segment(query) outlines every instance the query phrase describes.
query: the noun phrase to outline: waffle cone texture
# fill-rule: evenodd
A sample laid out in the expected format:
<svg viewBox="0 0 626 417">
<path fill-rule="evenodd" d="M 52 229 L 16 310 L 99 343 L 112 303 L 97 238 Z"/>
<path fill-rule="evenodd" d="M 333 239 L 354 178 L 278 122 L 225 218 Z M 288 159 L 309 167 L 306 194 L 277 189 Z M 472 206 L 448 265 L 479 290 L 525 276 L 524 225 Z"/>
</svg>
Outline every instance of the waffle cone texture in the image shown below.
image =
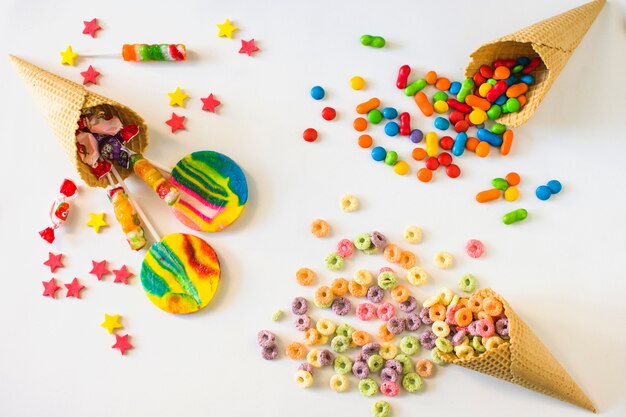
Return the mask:
<svg viewBox="0 0 626 417">
<path fill-rule="evenodd" d="M 493 376 L 555 398 L 595 412 L 595 406 L 534 333 L 519 317 L 502 297 L 490 289 L 482 289 L 477 291 L 482 297 L 492 297 L 500 301 L 503 305 L 505 314 L 509 321 L 509 332 L 510 340 L 497 347 L 482 354 L 468 359 L 460 359 L 452 354 L 441 354 L 442 359 L 446 362 L 456 364 L 475 371 Z"/>
<path fill-rule="evenodd" d="M 97 106 L 103 106 L 114 116 L 119 117 L 123 125 L 134 124 L 139 127 L 139 134 L 124 146 L 140 154 L 144 150 L 148 143 L 147 127 L 143 119 L 131 109 L 113 100 L 86 90 L 83 86 L 53 74 L 14 56 L 10 56 L 9 59 L 37 102 L 47 121 L 68 158 L 84 182 L 91 187 L 105 187 L 109 185 L 105 177 L 101 181 L 91 172 L 90 167 L 81 161 L 78 154 L 76 144 L 76 131 L 82 109 Z M 133 171 L 116 167 L 123 179 L 128 177 Z"/>
<path fill-rule="evenodd" d="M 465 73 L 466 77 L 472 77 L 482 65 L 489 65 L 497 59 L 514 58 L 518 56 L 540 56 L 544 62 L 533 72 L 536 80 L 526 93 L 527 103 L 519 112 L 505 114 L 496 121 L 511 127 L 516 127 L 528 121 L 534 113 L 556 79 L 604 5 L 605 0 L 595 0 L 579 7 L 529 26 L 516 32 L 487 43 L 480 47 L 470 55 L 470 61 L 466 68 Z"/>
</svg>

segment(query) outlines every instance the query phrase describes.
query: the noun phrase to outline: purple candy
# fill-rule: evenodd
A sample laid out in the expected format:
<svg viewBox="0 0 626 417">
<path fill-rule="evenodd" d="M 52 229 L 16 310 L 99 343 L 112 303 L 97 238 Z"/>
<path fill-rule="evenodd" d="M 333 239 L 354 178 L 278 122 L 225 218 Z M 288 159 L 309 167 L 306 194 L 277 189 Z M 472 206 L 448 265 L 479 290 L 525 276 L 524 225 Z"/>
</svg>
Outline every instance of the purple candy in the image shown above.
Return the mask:
<svg viewBox="0 0 626 417">
<path fill-rule="evenodd" d="M 304 370 L 308 372 L 312 375 L 313 375 L 314 371 L 314 369 L 310 364 L 306 363 L 301 363 L 298 368 L 298 370 Z"/>
<path fill-rule="evenodd" d="M 380 376 L 382 381 L 385 382 L 397 382 L 399 376 L 398 372 L 394 369 L 387 367 L 386 367 L 381 370 Z"/>
<path fill-rule="evenodd" d="M 380 344 L 375 342 L 365 344 L 362 348 L 362 353 L 368 356 L 369 357 L 370 356 L 378 353 L 380 349 Z"/>
<path fill-rule="evenodd" d="M 292 302 L 291 308 L 294 315 L 301 315 L 305 314 L 308 310 L 308 303 L 306 299 L 302 297 L 296 297 Z"/>
<path fill-rule="evenodd" d="M 425 307 L 420 311 L 419 316 L 420 318 L 425 325 L 430 325 L 434 322 L 430 319 L 429 314 L 429 308 L 427 307 Z"/>
<path fill-rule="evenodd" d="M 370 234 L 370 239 L 373 245 L 377 248 L 384 248 L 387 244 L 387 240 L 385 236 L 380 233 L 376 231 L 375 231 Z"/>
<path fill-rule="evenodd" d="M 435 343 L 437 339 L 437 337 L 431 330 L 427 330 L 419 336 L 420 344 L 426 349 L 431 350 L 435 347 Z"/>
<path fill-rule="evenodd" d="M 321 364 L 323 366 L 328 366 L 332 364 L 334 359 L 334 356 L 330 350 L 326 349 L 320 351 L 318 356 L 318 360 Z"/>
<path fill-rule="evenodd" d="M 387 328 L 389 332 L 397 335 L 403 332 L 405 328 L 405 320 L 402 318 L 396 317 L 392 317 L 387 323 Z"/>
<path fill-rule="evenodd" d="M 406 313 L 410 313 L 414 311 L 415 310 L 417 306 L 417 302 L 415 298 L 413 296 L 409 296 L 406 301 L 399 303 L 398 306 L 400 310 Z"/>
<path fill-rule="evenodd" d="M 272 360 L 276 358 L 278 354 L 278 350 L 275 344 L 269 344 L 271 345 L 262 346 L 261 349 L 261 355 L 264 359 L 268 360 Z"/>
<path fill-rule="evenodd" d="M 410 141 L 414 143 L 418 143 L 422 141 L 424 136 L 422 131 L 419 129 L 415 129 L 410 132 L 409 137 Z"/>
<path fill-rule="evenodd" d="M 311 319 L 310 317 L 305 315 L 301 315 L 296 318 L 295 322 L 295 326 L 297 330 L 304 331 L 310 328 L 311 323 Z"/>
<path fill-rule="evenodd" d="M 468 331 L 472 336 L 476 336 L 478 335 L 477 326 L 478 321 L 472 321 L 467 327 Z"/>
<path fill-rule="evenodd" d="M 495 330 L 499 336 L 508 336 L 509 334 L 509 329 L 508 324 L 509 326 L 508 318 L 504 317 L 496 321 L 495 326 Z"/>
<path fill-rule="evenodd" d="M 257 337 L 257 341 L 259 345 L 259 346 L 263 347 L 268 346 L 272 346 L 275 344 L 275 340 L 276 338 L 274 334 L 267 330 L 262 330 L 258 332 Z"/>
<path fill-rule="evenodd" d="M 467 334 L 468 333 L 464 330 L 459 330 L 461 331 L 456 332 L 452 338 L 451 342 L 453 346 L 457 346 L 462 343 Z"/>
<path fill-rule="evenodd" d="M 336 297 L 333 301 L 332 305 L 332 309 L 334 313 L 340 316 L 343 316 L 347 315 L 350 311 L 352 306 L 350 302 L 347 298 L 343 297 Z"/>
<path fill-rule="evenodd" d="M 379 286 L 378 285 L 374 285 L 369 288 L 367 292 L 367 299 L 373 303 L 380 303 L 383 299 L 385 294 L 383 289 Z"/>
<path fill-rule="evenodd" d="M 364 361 L 358 361 L 353 364 L 352 370 L 353 374 L 359 379 L 363 379 L 369 376 L 369 368 L 366 362 Z"/>
<path fill-rule="evenodd" d="M 406 330 L 410 331 L 414 331 L 418 330 L 421 324 L 421 321 L 419 316 L 418 315 L 414 313 L 410 313 L 405 317 Z"/>
<path fill-rule="evenodd" d="M 385 363 L 384 368 L 390 369 L 397 373 L 397 374 L 401 374 L 403 370 L 403 366 L 398 360 L 392 359 L 391 360 L 387 360 Z"/>
</svg>

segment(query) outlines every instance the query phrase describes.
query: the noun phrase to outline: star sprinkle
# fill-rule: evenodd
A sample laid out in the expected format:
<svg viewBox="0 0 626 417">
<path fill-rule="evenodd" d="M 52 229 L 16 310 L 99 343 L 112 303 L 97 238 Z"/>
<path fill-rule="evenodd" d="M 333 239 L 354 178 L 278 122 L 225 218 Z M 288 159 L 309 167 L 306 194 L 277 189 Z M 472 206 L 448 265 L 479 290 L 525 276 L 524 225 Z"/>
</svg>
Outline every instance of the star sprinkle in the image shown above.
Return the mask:
<svg viewBox="0 0 626 417">
<path fill-rule="evenodd" d="M 104 316 L 104 321 L 100 326 L 104 328 L 108 331 L 109 334 L 113 334 L 114 330 L 123 328 L 123 327 L 120 322 L 120 315 L 117 314 L 113 315 L 109 315 L 105 313 Z"/>
<path fill-rule="evenodd" d="M 117 334 L 115 334 L 116 342 L 112 347 L 114 349 L 119 349 L 122 355 L 125 355 L 126 350 L 134 348 L 133 347 L 133 345 L 129 342 L 128 337 L 129 339 L 129 335 L 125 335 L 121 336 Z"/>
<path fill-rule="evenodd" d="M 184 116 L 179 116 L 174 113 L 172 113 L 172 115 L 171 119 L 165 122 L 165 123 L 171 127 L 171 132 L 174 133 L 179 129 L 186 130 L 184 124 L 186 117 Z"/>
<path fill-rule="evenodd" d="M 96 18 L 95 18 L 90 21 L 83 21 L 84 25 L 84 28 L 82 32 L 83 34 L 87 34 L 94 38 L 97 31 L 101 29 L 101 28 L 98 23 Z"/>
<path fill-rule="evenodd" d="M 88 273 L 95 275 L 99 281 L 102 280 L 103 276 L 112 272 L 108 270 L 106 266 L 107 265 L 107 261 L 105 260 L 98 262 L 92 260 L 92 266 L 93 266 L 90 272 Z"/>
<path fill-rule="evenodd" d="M 114 282 L 117 283 L 122 283 L 126 285 L 128 285 L 128 278 L 134 275 L 126 269 L 128 268 L 124 265 L 118 270 L 113 270 L 112 272 L 114 273 L 115 277 Z"/>
<path fill-rule="evenodd" d="M 174 106 L 176 105 L 180 107 L 184 107 L 184 100 L 190 97 L 179 88 L 181 87 L 177 87 L 175 91 L 168 93 L 168 95 L 170 98 L 169 106 Z"/>
<path fill-rule="evenodd" d="M 90 217 L 88 223 L 87 221 L 86 226 L 93 227 L 96 233 L 99 233 L 101 227 L 105 227 L 109 225 L 108 224 L 104 219 L 105 213 L 101 213 L 97 214 L 93 213 L 90 213 Z"/>
<path fill-rule="evenodd" d="M 75 65 L 74 61 L 79 55 L 73 51 L 71 46 L 68 46 L 66 50 L 63 52 L 59 52 L 62 57 L 61 64 L 66 65 L 74 66 Z"/>
<path fill-rule="evenodd" d="M 52 278 L 49 282 L 42 281 L 44 288 L 43 296 L 47 296 L 53 298 L 55 298 L 55 294 L 58 289 L 60 288 L 56 283 L 56 282 L 55 278 Z"/>
<path fill-rule="evenodd" d="M 49 267 L 51 272 L 53 273 L 58 267 L 62 267 L 64 266 L 61 260 L 63 255 L 64 254 L 60 254 L 56 255 L 50 252 L 49 251 L 49 256 L 48 260 L 43 263 L 45 265 Z"/>
<path fill-rule="evenodd" d="M 67 292 L 66 297 L 74 297 L 80 299 L 80 291 L 81 291 L 86 287 L 79 283 L 78 278 L 74 278 L 72 282 L 69 284 L 64 284 L 67 289 Z"/>
<path fill-rule="evenodd" d="M 206 98 L 201 98 L 202 104 L 203 102 L 202 110 L 203 110 L 215 113 L 215 108 L 221 104 L 220 100 L 215 99 L 213 94 L 212 93 Z"/>
<path fill-rule="evenodd" d="M 250 41 L 241 40 L 242 44 L 241 49 L 240 47 L 239 53 L 244 53 L 248 55 L 248 56 L 252 56 L 253 51 L 254 52 L 259 51 L 259 49 L 255 44 L 255 39 L 248 40 Z"/>
<path fill-rule="evenodd" d="M 217 24 L 218 29 L 219 27 L 218 37 L 225 37 L 232 38 L 232 35 L 234 31 L 238 29 L 236 26 L 232 25 L 230 20 L 226 19 L 224 23 L 220 24 Z"/>
<path fill-rule="evenodd" d="M 83 83 L 83 85 L 86 85 L 90 83 L 94 84 L 98 84 L 96 79 L 102 74 L 96 70 L 90 65 L 86 71 L 80 72 L 80 75 L 84 78 Z"/>
</svg>

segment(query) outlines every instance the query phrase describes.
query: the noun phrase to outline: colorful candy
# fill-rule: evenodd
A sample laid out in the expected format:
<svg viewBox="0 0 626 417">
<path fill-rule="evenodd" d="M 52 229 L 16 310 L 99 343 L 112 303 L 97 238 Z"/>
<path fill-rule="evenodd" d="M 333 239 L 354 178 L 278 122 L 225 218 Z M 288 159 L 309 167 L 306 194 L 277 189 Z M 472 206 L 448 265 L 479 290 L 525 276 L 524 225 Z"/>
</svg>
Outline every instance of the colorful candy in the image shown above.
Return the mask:
<svg viewBox="0 0 626 417">
<path fill-rule="evenodd" d="M 370 46 L 376 48 L 382 48 L 384 47 L 386 43 L 384 38 L 379 36 L 363 35 L 362 35 L 360 39 L 360 43 L 365 46 Z"/>
<path fill-rule="evenodd" d="M 528 214 L 527 210 L 521 208 L 505 214 L 502 218 L 502 222 L 507 225 L 509 225 L 526 219 Z"/>
<path fill-rule="evenodd" d="M 366 84 L 365 80 L 362 77 L 358 76 L 353 76 L 350 80 L 350 85 L 352 89 L 356 90 L 360 90 L 364 88 Z"/>
<path fill-rule="evenodd" d="M 410 74 L 411 70 L 410 66 L 406 65 L 404 65 L 400 67 L 397 78 L 396 85 L 398 89 L 402 89 L 406 88 L 408 82 L 408 78 Z"/>
<path fill-rule="evenodd" d="M 125 61 L 141 62 L 150 61 L 182 61 L 186 60 L 186 47 L 182 44 L 124 44 L 122 48 L 122 56 Z"/>
<path fill-rule="evenodd" d="M 138 250 L 144 247 L 146 243 L 143 229 L 141 226 L 140 220 L 135 209 L 130 201 L 128 196 L 121 186 L 107 188 L 107 194 L 112 204 L 116 218 L 122 229 L 132 250 Z"/>
<path fill-rule="evenodd" d="M 311 97 L 316 100 L 320 100 L 324 98 L 325 96 L 325 91 L 323 87 L 319 86 L 315 86 L 311 88 L 310 93 Z"/>
<path fill-rule="evenodd" d="M 318 132 L 313 128 L 307 128 L 303 133 L 303 139 L 308 142 L 314 142 L 318 137 Z"/>
<path fill-rule="evenodd" d="M 538 199 L 543 201 L 547 200 L 554 194 L 559 193 L 562 189 L 561 183 L 557 180 L 550 180 L 546 185 L 542 185 L 537 188 L 535 193 Z"/>
<path fill-rule="evenodd" d="M 70 205 L 67 200 L 75 194 L 77 188 L 74 182 L 68 179 L 65 179 L 60 188 L 60 192 L 62 195 L 54 201 L 51 207 L 49 215 L 52 227 L 48 227 L 39 232 L 40 236 L 49 243 L 53 242 L 55 238 L 54 230 L 58 228 L 66 221 L 70 211 Z"/>
</svg>

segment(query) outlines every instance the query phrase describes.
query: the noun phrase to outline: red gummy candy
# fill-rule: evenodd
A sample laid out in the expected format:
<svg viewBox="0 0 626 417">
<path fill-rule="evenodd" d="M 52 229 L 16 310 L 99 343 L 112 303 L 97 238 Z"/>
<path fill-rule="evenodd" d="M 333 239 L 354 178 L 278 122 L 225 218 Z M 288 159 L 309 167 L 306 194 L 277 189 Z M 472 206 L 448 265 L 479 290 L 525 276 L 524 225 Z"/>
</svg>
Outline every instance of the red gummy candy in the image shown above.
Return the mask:
<svg viewBox="0 0 626 417">
<path fill-rule="evenodd" d="M 53 229 L 49 227 L 47 227 L 47 228 L 39 232 L 39 235 L 45 240 L 49 243 L 51 243 L 53 242 L 55 238 Z"/>
<path fill-rule="evenodd" d="M 67 197 L 74 195 L 77 189 L 77 187 L 74 182 L 68 179 L 64 179 L 64 180 L 60 188 L 60 192 Z"/>
</svg>

